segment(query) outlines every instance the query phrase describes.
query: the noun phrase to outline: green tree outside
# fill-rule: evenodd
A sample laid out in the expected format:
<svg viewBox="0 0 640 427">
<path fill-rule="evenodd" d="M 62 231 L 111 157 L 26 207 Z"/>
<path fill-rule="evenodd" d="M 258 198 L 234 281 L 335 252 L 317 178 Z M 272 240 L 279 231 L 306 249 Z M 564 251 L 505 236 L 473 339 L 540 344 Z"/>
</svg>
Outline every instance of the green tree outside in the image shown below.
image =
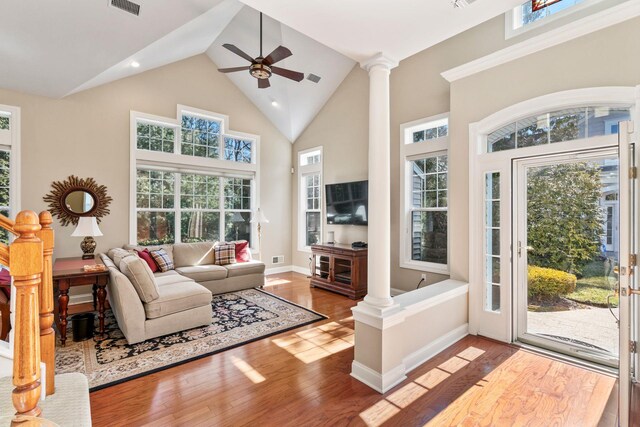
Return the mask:
<svg viewBox="0 0 640 427">
<path fill-rule="evenodd" d="M 585 266 L 599 254 L 600 237 L 604 232 L 603 225 L 604 213 L 599 204 L 601 193 L 600 170 L 598 163 L 588 162 L 573 163 L 539 167 L 529 171 L 527 184 L 528 194 L 528 245 L 533 248 L 528 253 L 529 265 L 556 269 L 579 275 Z"/>
</svg>

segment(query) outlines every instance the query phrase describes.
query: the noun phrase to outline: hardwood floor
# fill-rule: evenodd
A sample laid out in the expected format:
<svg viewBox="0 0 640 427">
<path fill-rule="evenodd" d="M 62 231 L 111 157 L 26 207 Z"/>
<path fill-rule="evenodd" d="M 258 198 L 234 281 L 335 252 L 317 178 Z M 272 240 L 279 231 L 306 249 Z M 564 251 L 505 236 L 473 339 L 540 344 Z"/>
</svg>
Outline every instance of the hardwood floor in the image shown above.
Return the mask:
<svg viewBox="0 0 640 427">
<path fill-rule="evenodd" d="M 234 349 L 92 393 L 91 402 L 94 426 L 239 426 L 248 425 L 286 426 L 347 425 L 431 426 L 466 425 L 493 426 L 540 425 L 597 426 L 615 383 L 614 378 L 566 364 L 504 344 L 473 336 L 466 337 L 411 373 L 406 381 L 382 396 L 349 376 L 353 353 L 353 322 L 350 309 L 356 303 L 345 297 L 319 289 L 310 289 L 306 277 L 293 273 L 271 276 L 265 290 L 329 316 L 328 320 L 277 335 Z"/>
</svg>

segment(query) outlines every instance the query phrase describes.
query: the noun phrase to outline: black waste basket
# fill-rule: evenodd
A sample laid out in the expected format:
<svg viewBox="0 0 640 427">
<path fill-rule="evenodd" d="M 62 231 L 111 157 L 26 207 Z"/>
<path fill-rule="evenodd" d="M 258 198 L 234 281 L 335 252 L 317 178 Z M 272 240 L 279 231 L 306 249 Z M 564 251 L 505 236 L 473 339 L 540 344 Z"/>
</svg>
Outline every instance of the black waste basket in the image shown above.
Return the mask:
<svg viewBox="0 0 640 427">
<path fill-rule="evenodd" d="M 71 317 L 73 334 L 73 340 L 77 342 L 78 341 L 83 341 L 89 339 L 93 337 L 94 321 L 95 313 L 84 313 L 80 314 L 77 314 Z"/>
</svg>

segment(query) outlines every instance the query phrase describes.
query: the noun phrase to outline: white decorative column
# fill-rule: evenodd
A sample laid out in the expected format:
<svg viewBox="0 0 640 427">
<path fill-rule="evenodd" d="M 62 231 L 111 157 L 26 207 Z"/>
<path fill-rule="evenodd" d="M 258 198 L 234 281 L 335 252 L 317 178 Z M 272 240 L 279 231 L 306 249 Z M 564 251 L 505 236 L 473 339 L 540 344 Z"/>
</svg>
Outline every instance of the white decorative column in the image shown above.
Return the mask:
<svg viewBox="0 0 640 427">
<path fill-rule="evenodd" d="M 360 65 L 369 73 L 370 82 L 369 105 L 369 157 L 368 161 L 369 175 L 368 234 L 368 290 L 364 300 L 352 309 L 355 326 L 355 349 L 351 375 L 379 392 L 383 393 L 406 378 L 401 353 L 393 342 L 390 328 L 402 321 L 403 310 L 391 299 L 390 254 L 390 190 L 390 111 L 389 78 L 391 69 L 398 63 L 380 53 Z"/>
<path fill-rule="evenodd" d="M 369 105 L 369 156 L 368 160 L 369 190 L 368 221 L 368 290 L 364 301 L 373 306 L 384 307 L 394 304 L 390 292 L 390 137 L 390 111 L 389 80 L 390 70 L 398 64 L 379 53 L 361 66 L 368 71 L 370 80 Z"/>
</svg>

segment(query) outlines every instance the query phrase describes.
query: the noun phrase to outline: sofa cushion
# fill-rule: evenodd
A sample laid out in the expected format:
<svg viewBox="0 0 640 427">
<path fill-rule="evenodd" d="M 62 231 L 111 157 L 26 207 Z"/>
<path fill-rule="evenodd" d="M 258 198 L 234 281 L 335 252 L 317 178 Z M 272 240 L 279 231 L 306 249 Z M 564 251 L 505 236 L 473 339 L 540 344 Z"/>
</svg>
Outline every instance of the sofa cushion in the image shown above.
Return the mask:
<svg viewBox="0 0 640 427">
<path fill-rule="evenodd" d="M 136 250 L 141 251 L 147 248 L 150 252 L 156 250 L 160 249 L 164 249 L 167 253 L 172 262 L 173 262 L 173 245 L 168 244 L 166 245 L 154 245 L 150 246 L 130 245 L 124 245 L 123 248 L 127 250 Z"/>
<path fill-rule="evenodd" d="M 211 292 L 204 287 L 190 280 L 188 280 L 170 285 L 159 286 L 159 298 L 151 302 L 144 305 L 146 315 L 147 319 L 153 319 L 203 306 L 210 306 L 212 298 Z"/>
<path fill-rule="evenodd" d="M 125 257 L 130 256 L 135 254 L 136 253 L 132 250 L 127 250 L 120 248 L 114 248 L 112 249 L 108 250 L 107 255 L 114 263 L 117 267 L 120 263 L 120 260 Z"/>
<path fill-rule="evenodd" d="M 213 248 L 215 244 L 214 242 L 198 242 L 196 243 L 185 243 L 175 244 L 173 247 L 173 258 L 175 267 L 182 267 L 200 265 L 214 264 L 214 252 Z"/>
<path fill-rule="evenodd" d="M 165 272 L 174 269 L 174 265 L 173 261 L 165 250 L 161 248 L 156 250 L 150 251 L 151 256 L 157 265 L 160 271 Z"/>
<path fill-rule="evenodd" d="M 179 273 L 174 270 L 170 270 L 165 272 L 158 271 L 154 273 L 154 277 L 156 278 L 156 283 L 158 280 L 158 278 L 169 276 L 177 276 L 182 277 Z"/>
<path fill-rule="evenodd" d="M 193 279 L 186 277 L 176 273 L 177 274 L 158 277 L 156 277 L 156 283 L 159 288 L 163 286 L 169 285 L 173 285 L 177 283 L 193 282 Z"/>
<path fill-rule="evenodd" d="M 234 277 L 252 274 L 264 274 L 265 268 L 265 264 L 260 261 L 252 260 L 252 261 L 240 263 L 232 264 L 225 266 L 228 271 L 228 277 Z"/>
<path fill-rule="evenodd" d="M 213 265 L 190 266 L 188 267 L 181 267 L 176 269 L 177 272 L 184 276 L 192 279 L 198 282 L 204 282 L 212 280 L 219 280 L 227 278 L 227 269 L 224 267 L 211 264 Z"/>
<path fill-rule="evenodd" d="M 129 279 L 140 298 L 143 302 L 148 303 L 159 298 L 158 287 L 156 284 L 154 276 L 146 262 L 136 256 L 128 256 L 121 259 L 119 266 L 120 271 Z"/>
<path fill-rule="evenodd" d="M 218 265 L 225 265 L 232 264 L 236 263 L 235 254 L 235 245 L 233 242 L 229 243 L 224 243 L 224 242 L 214 246 L 215 264 Z"/>
</svg>

